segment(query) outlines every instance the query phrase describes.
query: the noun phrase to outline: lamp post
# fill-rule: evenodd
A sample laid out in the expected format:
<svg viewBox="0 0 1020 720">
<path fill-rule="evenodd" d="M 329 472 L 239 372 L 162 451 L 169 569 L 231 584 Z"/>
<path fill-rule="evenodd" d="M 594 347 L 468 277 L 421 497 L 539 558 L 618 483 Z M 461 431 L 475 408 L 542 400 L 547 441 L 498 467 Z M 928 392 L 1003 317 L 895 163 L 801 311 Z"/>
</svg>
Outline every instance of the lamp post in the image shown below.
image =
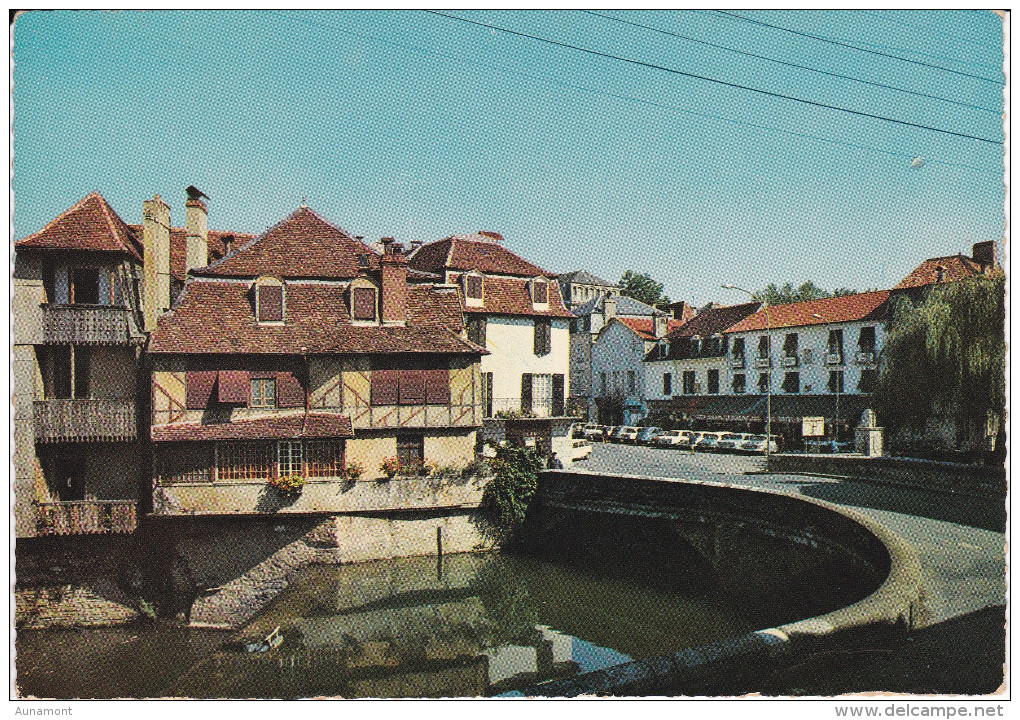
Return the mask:
<svg viewBox="0 0 1020 720">
<path fill-rule="evenodd" d="M 771 335 L 770 320 L 768 312 L 768 305 L 766 301 L 762 301 L 762 309 L 764 313 L 766 324 L 766 336 L 768 340 L 768 357 L 766 393 L 766 419 L 765 428 L 766 432 L 765 455 L 765 471 L 768 472 L 770 463 L 771 445 L 771 380 L 772 376 L 771 357 Z M 723 284 L 721 288 L 742 292 L 750 296 L 752 300 L 757 301 L 755 293 L 741 287 L 730 284 Z"/>
</svg>

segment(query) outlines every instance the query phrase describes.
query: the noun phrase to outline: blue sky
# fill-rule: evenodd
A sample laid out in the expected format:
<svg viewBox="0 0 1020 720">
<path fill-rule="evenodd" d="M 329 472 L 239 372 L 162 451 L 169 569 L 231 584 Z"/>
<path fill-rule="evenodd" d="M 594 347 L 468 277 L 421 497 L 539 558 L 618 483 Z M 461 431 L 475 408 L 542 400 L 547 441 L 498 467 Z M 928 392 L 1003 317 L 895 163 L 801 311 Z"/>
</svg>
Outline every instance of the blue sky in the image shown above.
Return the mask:
<svg viewBox="0 0 1020 720">
<path fill-rule="evenodd" d="M 510 248 L 556 273 L 583 268 L 614 281 L 627 269 L 651 273 L 675 300 L 738 302 L 720 283 L 759 288 L 770 282 L 811 280 L 823 287 L 889 287 L 927 256 L 969 252 L 972 243 L 1003 235 L 1002 146 L 851 115 L 597 57 L 420 12 L 67 12 L 31 12 L 18 18 L 14 32 L 14 227 L 17 238 L 33 232 L 92 190 L 99 190 L 128 222 L 140 221 L 142 201 L 158 192 L 171 204 L 174 224 L 183 224 L 184 187 L 193 183 L 211 196 L 209 227 L 259 233 L 299 206 L 301 200 L 355 235 L 433 240 L 455 232 L 500 230 Z M 1002 141 L 1000 115 L 770 63 L 575 11 L 458 11 L 462 17 L 716 79 Z M 605 12 L 616 17 L 748 52 L 1001 111 L 1003 85 L 849 49 L 706 11 Z M 1002 82 L 1002 25 L 994 14 L 970 11 L 751 11 L 742 16 Z M 905 155 L 891 155 L 749 126 L 765 126 Z M 916 154 L 928 160 L 919 170 L 908 167 Z"/>
</svg>

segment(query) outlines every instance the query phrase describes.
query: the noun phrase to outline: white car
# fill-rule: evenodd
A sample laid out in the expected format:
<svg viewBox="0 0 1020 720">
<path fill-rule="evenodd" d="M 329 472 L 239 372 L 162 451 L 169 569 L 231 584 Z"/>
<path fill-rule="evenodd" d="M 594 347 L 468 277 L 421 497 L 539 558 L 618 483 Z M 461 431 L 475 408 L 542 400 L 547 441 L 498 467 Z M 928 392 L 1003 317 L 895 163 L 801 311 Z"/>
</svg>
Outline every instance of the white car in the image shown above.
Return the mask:
<svg viewBox="0 0 1020 720">
<path fill-rule="evenodd" d="M 653 439 L 652 443 L 660 447 L 668 447 L 677 448 L 690 446 L 691 431 L 685 430 L 672 430 L 663 432 Z"/>
<path fill-rule="evenodd" d="M 742 443 L 754 437 L 751 433 L 732 433 L 727 436 L 719 440 L 715 445 L 714 450 L 720 452 L 736 452 L 740 450 Z"/>
<path fill-rule="evenodd" d="M 638 427 L 630 426 L 624 426 L 619 431 L 616 437 L 617 441 L 623 443 L 636 444 L 636 440 L 640 429 Z"/>
<path fill-rule="evenodd" d="M 581 437 L 590 441 L 604 441 L 606 428 L 604 426 L 596 424 L 585 424 L 582 429 Z"/>
<path fill-rule="evenodd" d="M 588 459 L 592 453 L 592 446 L 589 441 L 582 439 L 574 439 L 572 445 L 572 462 Z"/>
<path fill-rule="evenodd" d="M 692 446 L 694 450 L 701 451 L 713 452 L 717 450 L 717 443 L 732 434 L 728 432 L 704 432 L 700 438 Z"/>
<path fill-rule="evenodd" d="M 766 447 L 766 435 L 752 435 L 750 438 L 742 442 L 737 449 L 741 452 L 752 453 L 759 453 L 764 454 Z M 778 451 L 778 445 L 776 441 L 775 436 L 771 436 L 769 444 L 769 452 L 774 453 Z"/>
</svg>

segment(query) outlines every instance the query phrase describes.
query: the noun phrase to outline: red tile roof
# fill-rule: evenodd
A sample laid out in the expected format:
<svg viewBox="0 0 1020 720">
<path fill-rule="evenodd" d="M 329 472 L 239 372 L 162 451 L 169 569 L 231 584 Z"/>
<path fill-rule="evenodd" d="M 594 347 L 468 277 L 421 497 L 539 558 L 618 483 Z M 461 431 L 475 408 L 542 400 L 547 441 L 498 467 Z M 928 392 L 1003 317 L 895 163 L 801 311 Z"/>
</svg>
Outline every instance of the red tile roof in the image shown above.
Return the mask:
<svg viewBox="0 0 1020 720">
<path fill-rule="evenodd" d="M 225 257 L 203 269 L 194 272 L 198 275 L 225 277 L 256 277 L 262 275 L 271 275 L 283 278 L 334 278 L 347 279 L 355 277 L 359 273 L 358 259 L 360 255 L 368 255 L 370 269 L 379 269 L 379 256 L 370 247 L 332 224 L 307 207 L 302 207 L 255 239 L 243 245 Z"/>
<path fill-rule="evenodd" d="M 180 227 L 172 227 L 170 233 L 170 272 L 173 279 L 184 282 L 186 275 L 185 270 L 187 246 L 187 229 Z M 217 230 L 208 230 L 208 260 L 217 259 L 226 254 L 226 248 L 225 239 L 233 238 L 231 244 L 235 249 L 257 237 L 255 234 Z M 142 224 L 131 224 L 130 226 L 141 242 L 143 229 Z"/>
<path fill-rule="evenodd" d="M 938 283 L 938 269 L 943 267 L 943 282 L 954 282 L 981 274 L 981 266 L 970 258 L 962 255 L 949 256 L 926 259 L 892 289 L 899 290 L 923 286 Z"/>
<path fill-rule="evenodd" d="M 464 307 L 463 312 L 470 314 L 490 314 L 572 318 L 576 317 L 566 309 L 562 302 L 558 284 L 552 280 L 548 284 L 549 301 L 547 310 L 536 310 L 532 302 L 527 279 L 486 276 L 484 280 L 483 298 L 484 304 L 480 307 Z M 450 278 L 455 281 L 461 276 L 457 275 Z"/>
<path fill-rule="evenodd" d="M 867 320 L 879 320 L 885 317 L 889 292 L 883 290 L 839 297 L 822 299 L 790 304 L 771 306 L 767 308 L 769 325 L 772 329 Z M 762 330 L 766 329 L 766 309 L 761 309 L 729 328 L 727 332 L 731 333 Z"/>
<path fill-rule="evenodd" d="M 654 332 L 654 319 L 651 317 L 616 317 L 615 320 L 627 326 L 639 336 L 643 339 L 652 341 L 656 339 Z M 682 321 L 674 319 L 667 320 L 667 334 L 676 330 L 681 327 Z"/>
<path fill-rule="evenodd" d="M 760 308 L 760 303 L 754 302 L 728 306 L 718 306 L 705 309 L 684 323 L 668 337 L 671 342 L 677 340 L 696 336 L 706 338 L 725 331 L 754 313 Z"/>
<path fill-rule="evenodd" d="M 464 325 L 457 292 L 436 290 L 426 285 L 408 285 L 408 318 L 406 326 L 352 326 L 348 308 L 348 295 L 344 284 L 291 282 L 287 284 L 285 294 L 285 319 L 282 325 L 261 325 L 256 322 L 249 283 L 192 278 L 186 285 L 173 309 L 161 318 L 149 341 L 149 351 L 156 353 L 258 353 L 283 354 L 322 353 L 485 353 L 484 349 L 458 336 Z"/>
<path fill-rule="evenodd" d="M 441 274 L 445 270 L 476 270 L 480 272 L 525 277 L 543 276 L 552 278 L 556 276 L 529 262 L 504 247 L 493 237 L 496 233 L 487 234 L 480 233 L 451 236 L 422 246 L 409 258 L 409 265 L 417 269 Z"/>
<path fill-rule="evenodd" d="M 142 256 L 141 237 L 119 216 L 98 192 L 93 192 L 49 223 L 43 229 L 16 242 L 14 247 L 21 249 L 96 251 L 125 253 L 141 262 Z"/>
<path fill-rule="evenodd" d="M 227 440 L 234 439 L 276 439 L 353 437 L 350 416 L 324 412 L 309 412 L 305 413 L 249 419 L 226 423 L 209 423 L 193 422 L 156 426 L 151 429 L 151 440 L 158 442 Z"/>
</svg>

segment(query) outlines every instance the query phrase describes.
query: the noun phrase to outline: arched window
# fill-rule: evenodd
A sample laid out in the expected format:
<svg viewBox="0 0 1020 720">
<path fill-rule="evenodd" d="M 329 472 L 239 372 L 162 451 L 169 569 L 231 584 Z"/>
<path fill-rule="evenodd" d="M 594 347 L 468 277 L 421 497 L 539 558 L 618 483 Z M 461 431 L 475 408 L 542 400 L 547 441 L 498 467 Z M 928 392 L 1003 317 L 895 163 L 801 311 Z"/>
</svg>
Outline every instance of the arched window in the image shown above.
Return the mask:
<svg viewBox="0 0 1020 720">
<path fill-rule="evenodd" d="M 285 287 L 283 281 L 278 278 L 270 276 L 259 277 L 255 282 L 255 309 L 257 321 L 261 323 L 284 323 L 286 302 L 285 293 Z"/>
</svg>

